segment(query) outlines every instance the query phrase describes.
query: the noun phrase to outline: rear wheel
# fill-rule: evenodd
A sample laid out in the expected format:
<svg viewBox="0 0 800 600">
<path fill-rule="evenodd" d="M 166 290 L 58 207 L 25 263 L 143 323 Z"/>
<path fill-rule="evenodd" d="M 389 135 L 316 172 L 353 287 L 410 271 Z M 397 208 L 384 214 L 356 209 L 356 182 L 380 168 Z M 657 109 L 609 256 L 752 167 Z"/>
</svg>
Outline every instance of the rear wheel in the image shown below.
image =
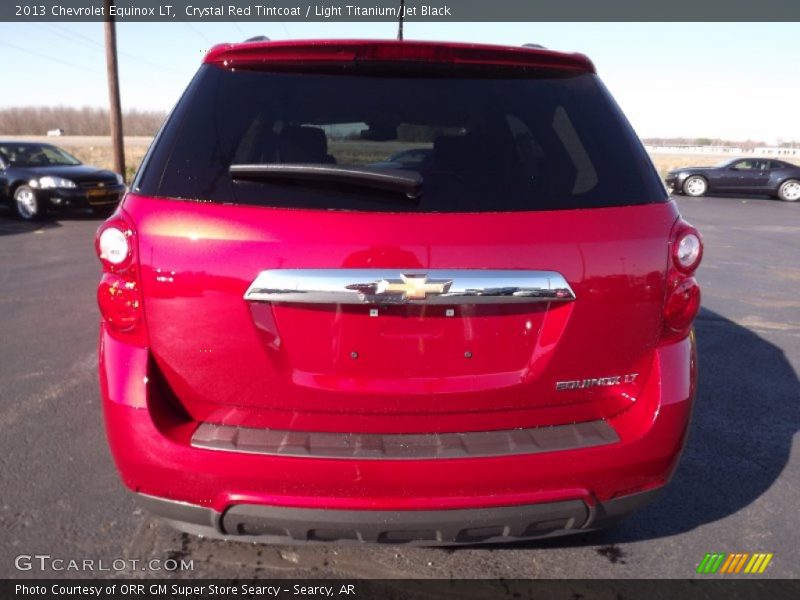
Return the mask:
<svg viewBox="0 0 800 600">
<path fill-rule="evenodd" d="M 31 221 L 41 218 L 45 212 L 44 208 L 38 199 L 33 189 L 27 186 L 19 186 L 14 193 L 14 205 L 18 216 L 24 220 Z"/>
<path fill-rule="evenodd" d="M 800 181 L 795 179 L 791 179 L 782 183 L 778 190 L 778 198 L 784 201 L 793 202 L 800 200 Z"/>
<path fill-rule="evenodd" d="M 708 187 L 707 181 L 702 176 L 692 176 L 687 178 L 682 187 L 683 193 L 686 195 L 693 197 L 699 197 L 705 195 Z"/>
</svg>

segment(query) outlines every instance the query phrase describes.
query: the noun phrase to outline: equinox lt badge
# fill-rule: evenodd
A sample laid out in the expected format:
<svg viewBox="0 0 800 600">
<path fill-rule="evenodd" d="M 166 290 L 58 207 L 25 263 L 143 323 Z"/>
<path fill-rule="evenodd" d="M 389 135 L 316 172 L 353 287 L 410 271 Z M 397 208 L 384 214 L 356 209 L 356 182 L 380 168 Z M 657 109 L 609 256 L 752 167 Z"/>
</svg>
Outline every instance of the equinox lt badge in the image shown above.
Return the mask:
<svg viewBox="0 0 800 600">
<path fill-rule="evenodd" d="M 633 383 L 639 375 L 638 373 L 633 373 L 629 374 L 616 376 L 610 376 L 598 378 L 591 378 L 579 380 L 559 381 L 555 384 L 556 391 L 560 391 L 580 389 L 586 389 L 594 387 L 610 387 L 622 384 Z"/>
</svg>

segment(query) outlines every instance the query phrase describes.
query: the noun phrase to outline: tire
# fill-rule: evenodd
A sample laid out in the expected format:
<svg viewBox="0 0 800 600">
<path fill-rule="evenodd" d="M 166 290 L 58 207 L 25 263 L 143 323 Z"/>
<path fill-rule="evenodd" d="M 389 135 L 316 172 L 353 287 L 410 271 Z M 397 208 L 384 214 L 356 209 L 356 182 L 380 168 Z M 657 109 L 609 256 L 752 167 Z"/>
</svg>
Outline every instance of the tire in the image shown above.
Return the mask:
<svg viewBox="0 0 800 600">
<path fill-rule="evenodd" d="M 800 180 L 794 179 L 790 179 L 783 182 L 778 189 L 778 199 L 789 202 L 797 202 L 800 198 Z"/>
<path fill-rule="evenodd" d="M 708 189 L 708 182 L 704 177 L 697 175 L 692 175 L 685 180 L 682 186 L 682 190 L 683 194 L 692 197 L 700 197 L 705 195 Z"/>
<path fill-rule="evenodd" d="M 45 208 L 36 196 L 35 191 L 28 186 L 23 185 L 18 187 L 14 193 L 14 207 L 17 215 L 22 219 L 26 221 L 31 221 L 43 218 L 46 212 Z"/>
</svg>

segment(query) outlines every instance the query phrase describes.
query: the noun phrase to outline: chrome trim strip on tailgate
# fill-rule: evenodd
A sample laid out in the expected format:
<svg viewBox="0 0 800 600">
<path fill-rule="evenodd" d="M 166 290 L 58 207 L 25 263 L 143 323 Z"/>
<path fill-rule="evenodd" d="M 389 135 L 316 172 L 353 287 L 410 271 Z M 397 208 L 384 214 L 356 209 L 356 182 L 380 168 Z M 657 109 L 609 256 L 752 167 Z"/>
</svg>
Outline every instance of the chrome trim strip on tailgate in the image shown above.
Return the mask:
<svg viewBox="0 0 800 600">
<path fill-rule="evenodd" d="M 203 449 L 289 457 L 395 460 L 448 459 L 504 456 L 569 450 L 611 444 L 620 441 L 617 433 L 606 421 L 599 420 L 558 426 L 522 429 L 474 432 L 407 434 L 381 434 L 310 432 L 261 429 L 201 423 L 192 437 L 191 446 Z"/>
<path fill-rule="evenodd" d="M 251 284 L 244 296 L 244 300 L 265 302 L 336 304 L 378 304 L 413 303 L 449 305 L 570 301 L 575 300 L 575 294 L 563 276 L 554 271 L 505 270 L 443 270 L 349 269 L 275 269 L 262 271 Z"/>
</svg>

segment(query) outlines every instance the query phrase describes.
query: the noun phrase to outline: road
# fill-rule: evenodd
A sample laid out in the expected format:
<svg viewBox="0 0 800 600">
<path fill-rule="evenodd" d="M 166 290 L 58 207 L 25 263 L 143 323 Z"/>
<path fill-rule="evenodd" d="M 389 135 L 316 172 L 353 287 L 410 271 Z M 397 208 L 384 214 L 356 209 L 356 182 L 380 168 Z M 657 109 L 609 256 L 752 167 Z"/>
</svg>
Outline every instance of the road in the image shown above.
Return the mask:
<svg viewBox="0 0 800 600">
<path fill-rule="evenodd" d="M 97 325 L 94 292 L 99 270 L 91 240 L 98 221 L 87 215 L 72 215 L 39 225 L 23 224 L 0 211 L 0 538 L 0 577 L 42 577 L 39 571 L 18 572 L 13 563 L 19 554 L 48 554 L 54 557 L 102 560 L 181 557 L 193 560 L 194 570 L 181 575 L 210 577 L 481 577 L 490 578 L 689 577 L 706 552 L 774 552 L 766 577 L 800 577 L 800 452 L 794 443 L 800 419 L 800 206 L 763 199 L 678 199 L 683 214 L 704 233 L 707 253 L 699 273 L 704 295 L 704 309 L 697 323 L 700 356 L 699 394 L 689 442 L 674 480 L 657 502 L 615 528 L 587 535 L 501 547 L 448 549 L 414 549 L 399 547 L 269 547 L 210 541 L 179 534 L 144 513 L 119 482 L 106 445 L 98 399 L 95 348 Z M 118 575 L 157 576 L 159 572 L 123 572 Z M 59 575 L 90 576 L 94 574 L 67 572 Z"/>
</svg>

